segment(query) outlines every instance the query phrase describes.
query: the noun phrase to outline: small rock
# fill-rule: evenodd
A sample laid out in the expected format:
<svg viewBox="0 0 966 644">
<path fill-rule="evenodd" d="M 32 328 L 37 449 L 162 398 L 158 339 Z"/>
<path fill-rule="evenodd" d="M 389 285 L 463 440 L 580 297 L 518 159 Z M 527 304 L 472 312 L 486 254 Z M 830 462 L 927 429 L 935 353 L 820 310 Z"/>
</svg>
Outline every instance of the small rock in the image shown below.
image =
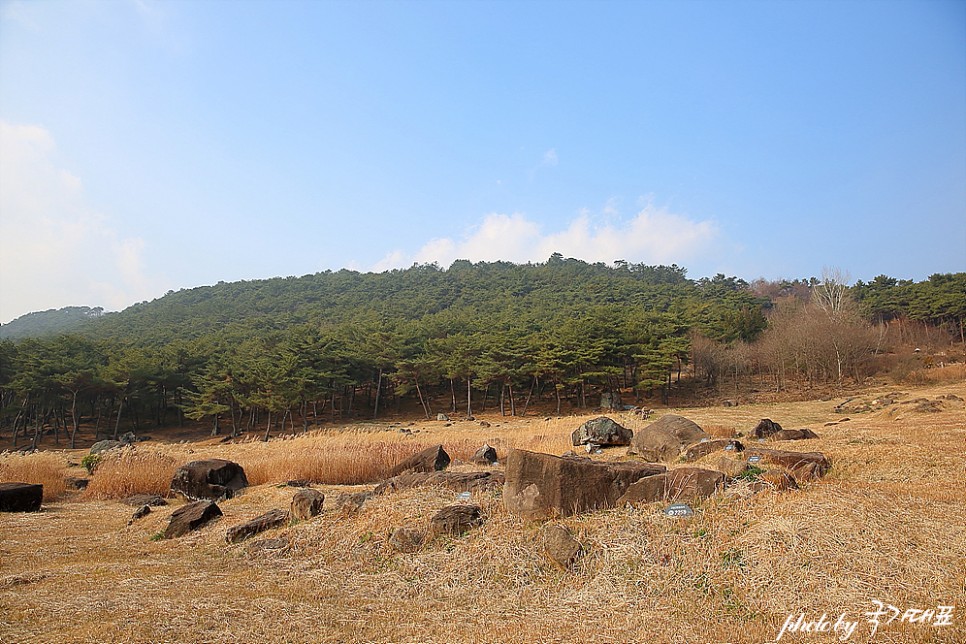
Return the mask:
<svg viewBox="0 0 966 644">
<path fill-rule="evenodd" d="M 88 478 L 70 477 L 66 477 L 66 483 L 69 488 L 76 490 L 82 490 L 87 488 L 90 481 Z"/>
<path fill-rule="evenodd" d="M 167 501 L 159 495 L 141 494 L 123 498 L 120 502 L 131 506 L 140 507 L 145 505 L 159 507 L 168 505 Z"/>
<path fill-rule="evenodd" d="M 128 523 L 129 526 L 133 524 L 136 521 L 146 516 L 151 513 L 151 505 L 141 505 L 133 514 L 131 518 Z"/>
<path fill-rule="evenodd" d="M 482 465 L 492 465 L 498 461 L 498 457 L 495 449 L 488 444 L 484 443 L 482 447 L 474 453 L 470 460 L 471 464 Z"/>
<path fill-rule="evenodd" d="M 426 449 L 406 459 L 391 469 L 389 473 L 390 477 L 409 471 L 422 472 L 440 471 L 446 469 L 450 462 L 450 458 L 441 445 L 437 445 Z"/>
<path fill-rule="evenodd" d="M 337 509 L 344 514 L 353 514 L 359 511 L 364 503 L 374 496 L 372 492 L 364 491 L 366 492 L 347 493 L 343 493 L 336 497 L 334 504 Z"/>
<path fill-rule="evenodd" d="M 437 421 L 449 421 L 450 419 L 447 414 L 440 413 L 438 414 L 437 415 Z"/>
<path fill-rule="evenodd" d="M 394 530 L 389 539 L 389 544 L 398 551 L 404 553 L 413 553 L 419 550 L 423 545 L 425 538 L 424 534 L 412 528 L 400 527 Z"/>
<path fill-rule="evenodd" d="M 301 489 L 293 497 L 290 508 L 291 515 L 294 520 L 301 521 L 305 521 L 315 517 L 321 513 L 324 501 L 324 494 L 316 490 L 310 489 Z"/>
<path fill-rule="evenodd" d="M 540 540 L 545 555 L 555 564 L 564 569 L 570 568 L 582 551 L 581 543 L 575 539 L 570 530 L 560 525 L 547 524 L 540 532 Z"/>
<path fill-rule="evenodd" d="M 311 480 L 305 479 L 288 480 L 285 485 L 289 487 L 306 488 L 310 487 L 312 484 Z"/>
<path fill-rule="evenodd" d="M 485 421 L 480 421 L 479 425 L 483 428 L 487 428 L 491 427 L 491 424 L 488 422 L 484 420 Z"/>
<path fill-rule="evenodd" d="M 432 517 L 430 522 L 432 531 L 435 535 L 444 534 L 459 536 L 473 528 L 478 527 L 483 523 L 482 511 L 480 506 L 471 504 L 458 504 L 444 507 Z"/>
<path fill-rule="evenodd" d="M 811 430 L 806 428 L 800 429 L 784 429 L 774 433 L 769 436 L 769 440 L 776 441 L 807 440 L 805 439 L 817 439 L 820 437 Z"/>
</svg>

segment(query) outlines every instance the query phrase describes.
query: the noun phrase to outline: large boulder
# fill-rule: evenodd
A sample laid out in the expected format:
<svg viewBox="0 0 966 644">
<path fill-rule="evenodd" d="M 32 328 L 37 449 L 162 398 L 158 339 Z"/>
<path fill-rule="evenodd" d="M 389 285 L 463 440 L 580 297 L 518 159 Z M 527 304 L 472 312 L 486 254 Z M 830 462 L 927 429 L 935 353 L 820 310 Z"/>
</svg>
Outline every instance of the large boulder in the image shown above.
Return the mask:
<svg viewBox="0 0 966 644">
<path fill-rule="evenodd" d="M 641 478 L 667 471 L 663 465 L 640 462 L 603 462 L 577 458 L 564 458 L 546 454 L 513 449 L 506 459 L 505 482 L 503 495 L 505 506 L 509 511 L 528 518 L 541 518 L 555 515 L 566 516 L 586 511 L 612 507 L 630 484 Z"/>
<path fill-rule="evenodd" d="M 407 472 L 391 478 L 381 483 L 373 490 L 373 494 L 380 495 L 391 491 L 430 486 L 443 487 L 458 492 L 472 492 L 499 487 L 504 484 L 504 477 L 502 473 L 490 471 L 474 472 L 441 472 Z"/>
<path fill-rule="evenodd" d="M 180 493 L 186 498 L 192 500 L 210 500 L 214 501 L 232 498 L 237 491 L 249 485 L 243 468 L 236 463 L 222 459 L 208 459 L 190 462 L 180 467 L 174 474 L 170 487 L 172 491 Z"/>
<path fill-rule="evenodd" d="M 743 453 L 746 458 L 759 457 L 758 462 L 762 464 L 773 465 L 789 471 L 798 480 L 813 480 L 824 476 L 831 467 L 831 462 L 824 454 L 817 452 L 797 452 L 759 448 L 750 448 Z"/>
<path fill-rule="evenodd" d="M 32 512 L 41 510 L 43 494 L 43 485 L 35 484 L 16 482 L 0 483 L 0 512 Z"/>
<path fill-rule="evenodd" d="M 269 529 L 279 527 L 289 523 L 290 517 L 289 511 L 278 509 L 274 509 L 262 515 L 244 523 L 230 527 L 226 533 L 226 541 L 229 543 L 237 543 Z"/>
<path fill-rule="evenodd" d="M 451 459 L 440 444 L 426 449 L 404 460 L 391 469 L 388 476 L 391 477 L 396 476 L 405 472 L 428 472 L 445 470 Z"/>
<path fill-rule="evenodd" d="M 164 538 L 176 538 L 202 527 L 215 518 L 223 515 L 221 509 L 214 503 L 210 501 L 197 501 L 185 505 L 175 510 L 169 518 L 169 524 L 162 533 Z"/>
<path fill-rule="evenodd" d="M 685 467 L 670 470 L 662 474 L 645 477 L 630 485 L 624 494 L 617 501 L 618 505 L 630 504 L 634 505 L 653 502 L 695 501 L 707 498 L 725 485 L 725 474 L 718 471 L 692 467 Z"/>
<path fill-rule="evenodd" d="M 638 455 L 647 461 L 656 462 L 660 461 L 669 462 L 677 459 L 685 447 L 711 437 L 692 421 L 679 415 L 668 414 L 633 435 L 628 453 Z"/>
<path fill-rule="evenodd" d="M 760 439 L 767 438 L 783 430 L 780 424 L 769 419 L 761 419 L 752 431 L 752 436 Z"/>
<path fill-rule="evenodd" d="M 768 440 L 775 441 L 800 440 L 815 439 L 819 438 L 818 434 L 807 428 L 800 429 L 783 429 L 770 435 Z"/>
<path fill-rule="evenodd" d="M 306 488 L 298 491 L 294 495 L 290 505 L 290 511 L 291 515 L 294 520 L 303 521 L 311 519 L 317 516 L 321 513 L 325 498 L 324 494 L 316 490 Z"/>
<path fill-rule="evenodd" d="M 604 447 L 609 446 L 622 446 L 629 445 L 634 433 L 608 417 L 602 416 L 584 423 L 573 432 L 571 437 L 573 446 L 592 444 Z"/>
</svg>

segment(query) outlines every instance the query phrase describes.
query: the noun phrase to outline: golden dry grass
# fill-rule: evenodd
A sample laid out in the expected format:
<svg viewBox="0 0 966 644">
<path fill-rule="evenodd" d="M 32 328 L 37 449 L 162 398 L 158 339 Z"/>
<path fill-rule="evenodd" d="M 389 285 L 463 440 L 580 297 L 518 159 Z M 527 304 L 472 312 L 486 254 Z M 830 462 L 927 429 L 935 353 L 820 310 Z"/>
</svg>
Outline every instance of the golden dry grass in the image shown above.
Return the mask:
<svg viewBox="0 0 966 644">
<path fill-rule="evenodd" d="M 43 502 L 51 502 L 59 499 L 64 495 L 66 488 L 66 478 L 67 467 L 64 458 L 55 454 L 40 452 L 27 454 L 7 453 L 0 454 L 0 482 L 17 482 L 43 485 Z"/>
<path fill-rule="evenodd" d="M 137 494 L 167 495 L 175 470 L 183 462 L 173 456 L 154 449 L 134 448 L 127 448 L 103 453 L 86 490 L 86 497 L 94 500 L 121 499 Z"/>
<path fill-rule="evenodd" d="M 200 530 L 170 542 L 150 539 L 165 526 L 172 508 L 161 508 L 128 527 L 131 507 L 112 502 L 54 503 L 41 513 L 0 516 L 0 641 L 21 642 L 772 642 L 789 614 L 844 614 L 860 622 L 851 641 L 870 642 L 866 613 L 875 598 L 904 609 L 956 605 L 952 627 L 892 623 L 881 627 L 873 642 L 966 642 L 963 613 L 966 572 L 966 425 L 962 408 L 889 418 L 870 412 L 843 422 L 833 409 L 837 401 L 673 410 L 721 433 L 747 431 L 766 416 L 789 428 L 812 427 L 821 438 L 788 445 L 789 449 L 825 451 L 835 464 L 827 477 L 796 492 L 753 494 L 741 483 L 697 507 L 693 519 L 668 519 L 657 506 L 612 509 L 558 520 L 575 532 L 586 552 L 570 572 L 550 565 L 537 546 L 540 523 L 524 521 L 504 510 L 498 491 L 474 496 L 487 517 L 484 526 L 461 538 L 437 537 L 415 554 L 398 554 L 387 543 L 393 527 L 424 526 L 433 512 L 456 499 L 453 493 L 436 489 L 408 490 L 370 499 L 355 515 L 335 511 L 330 501 L 337 493 L 370 488 L 319 485 L 328 498 L 323 516 L 264 534 L 285 544 L 275 551 L 224 543 L 226 528 L 289 502 L 294 490 L 272 483 L 294 477 L 301 458 L 317 473 L 328 453 L 335 459 L 354 445 L 360 452 L 405 451 L 440 442 L 460 460 L 485 441 L 497 447 L 501 457 L 511 445 L 559 453 L 570 449 L 569 434 L 585 417 L 546 420 L 489 418 L 492 428 L 469 422 L 421 423 L 409 437 L 395 432 L 326 432 L 266 443 L 171 445 L 159 449 L 178 462 L 217 455 L 235 460 L 256 471 L 262 462 L 266 483 L 220 505 L 226 516 Z M 905 391 L 910 398 L 964 392 L 959 384 Z M 784 635 L 782 642 L 833 642 L 833 635 Z M 626 425 L 636 430 L 646 422 L 622 416 Z M 623 450 L 611 450 L 600 458 L 621 458 Z"/>
</svg>

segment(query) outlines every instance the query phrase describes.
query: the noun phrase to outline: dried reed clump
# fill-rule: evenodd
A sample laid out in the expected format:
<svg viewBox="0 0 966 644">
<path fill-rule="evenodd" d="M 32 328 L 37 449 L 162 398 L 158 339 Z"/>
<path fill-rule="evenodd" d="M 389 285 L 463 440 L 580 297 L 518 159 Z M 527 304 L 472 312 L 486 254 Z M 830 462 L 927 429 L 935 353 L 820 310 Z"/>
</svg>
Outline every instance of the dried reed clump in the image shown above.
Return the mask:
<svg viewBox="0 0 966 644">
<path fill-rule="evenodd" d="M 86 492 L 89 499 L 117 499 L 139 494 L 153 494 L 164 495 L 168 493 L 173 475 L 179 464 L 177 460 L 171 456 L 158 452 L 150 452 L 129 448 L 105 453 L 97 466 Z"/>
<path fill-rule="evenodd" d="M 429 445 L 386 441 L 365 440 L 352 445 L 349 441 L 318 440 L 292 441 L 244 456 L 239 460 L 251 485 L 282 482 L 289 480 L 303 480 L 323 484 L 351 485 L 377 482 L 385 478 L 394 465 Z"/>
<path fill-rule="evenodd" d="M 0 456 L 0 482 L 17 482 L 43 485 L 43 501 L 48 502 L 56 500 L 63 496 L 66 490 L 66 463 L 61 457 L 50 453 L 35 453 L 27 454 L 5 453 Z"/>
</svg>

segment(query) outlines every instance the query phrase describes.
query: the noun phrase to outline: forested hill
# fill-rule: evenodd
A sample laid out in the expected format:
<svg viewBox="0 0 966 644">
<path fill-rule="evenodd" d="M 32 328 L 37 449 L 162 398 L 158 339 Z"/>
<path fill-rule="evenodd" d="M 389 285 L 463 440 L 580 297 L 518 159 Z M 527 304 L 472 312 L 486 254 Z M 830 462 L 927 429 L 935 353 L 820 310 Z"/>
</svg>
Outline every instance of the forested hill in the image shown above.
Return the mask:
<svg viewBox="0 0 966 644">
<path fill-rule="evenodd" d="M 430 264 L 376 274 L 344 270 L 304 276 L 228 283 L 171 292 L 158 300 L 135 305 L 118 314 L 106 315 L 88 330 L 94 337 L 158 346 L 174 339 L 189 340 L 212 334 L 245 337 L 265 331 L 277 331 L 305 324 L 333 327 L 354 323 L 387 331 L 404 322 L 481 324 L 483 328 L 528 322 L 542 328 L 595 312 L 623 318 L 630 311 L 667 314 L 681 325 L 696 325 L 710 336 L 723 339 L 752 336 L 764 326 L 760 311 L 770 300 L 756 297 L 741 279 L 719 275 L 712 279 L 688 280 L 685 269 L 674 266 L 621 265 L 615 268 L 554 256 L 547 263 L 520 265 L 505 262 L 485 263 L 455 262 L 447 271 Z M 742 310 L 755 320 L 741 320 Z"/>
<path fill-rule="evenodd" d="M 73 306 L 30 313 L 19 317 L 6 324 L 0 326 L 0 339 L 6 339 L 15 340 L 32 337 L 41 337 L 78 331 L 88 327 L 90 322 L 99 318 L 103 312 L 102 307 Z"/>
</svg>

